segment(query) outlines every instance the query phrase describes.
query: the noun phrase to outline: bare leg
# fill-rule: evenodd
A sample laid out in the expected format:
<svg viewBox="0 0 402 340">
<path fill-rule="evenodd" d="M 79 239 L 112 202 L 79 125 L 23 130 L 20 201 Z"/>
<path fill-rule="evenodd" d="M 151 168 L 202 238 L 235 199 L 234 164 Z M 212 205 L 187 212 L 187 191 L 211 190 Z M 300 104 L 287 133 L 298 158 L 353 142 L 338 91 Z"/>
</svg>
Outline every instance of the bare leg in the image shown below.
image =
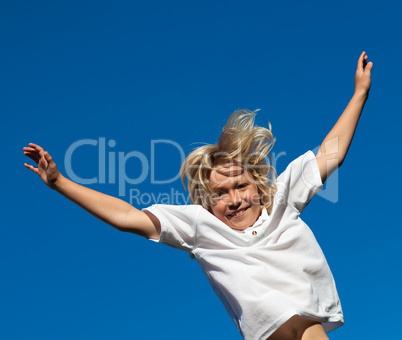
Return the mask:
<svg viewBox="0 0 402 340">
<path fill-rule="evenodd" d="M 305 318 L 298 315 L 295 315 L 287 321 L 272 335 L 266 340 L 329 340 L 321 324 L 321 323 L 311 320 Z"/>
<path fill-rule="evenodd" d="M 307 328 L 304 332 L 301 338 L 301 340 L 329 340 L 321 324 L 319 323 L 318 323 Z"/>
</svg>

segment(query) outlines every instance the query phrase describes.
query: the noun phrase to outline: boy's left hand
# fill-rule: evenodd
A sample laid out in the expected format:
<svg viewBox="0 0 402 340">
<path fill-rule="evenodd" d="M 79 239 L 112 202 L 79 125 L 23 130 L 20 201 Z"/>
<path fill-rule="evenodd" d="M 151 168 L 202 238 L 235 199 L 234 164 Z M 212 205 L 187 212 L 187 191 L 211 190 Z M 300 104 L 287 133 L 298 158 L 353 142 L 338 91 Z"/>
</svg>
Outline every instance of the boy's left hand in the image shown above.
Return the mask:
<svg viewBox="0 0 402 340">
<path fill-rule="evenodd" d="M 355 76 L 355 93 L 358 94 L 368 95 L 369 89 L 370 91 L 371 81 L 371 70 L 373 66 L 372 62 L 367 63 L 368 57 L 365 52 L 364 53 L 363 51 L 358 60 L 356 73 Z"/>
</svg>

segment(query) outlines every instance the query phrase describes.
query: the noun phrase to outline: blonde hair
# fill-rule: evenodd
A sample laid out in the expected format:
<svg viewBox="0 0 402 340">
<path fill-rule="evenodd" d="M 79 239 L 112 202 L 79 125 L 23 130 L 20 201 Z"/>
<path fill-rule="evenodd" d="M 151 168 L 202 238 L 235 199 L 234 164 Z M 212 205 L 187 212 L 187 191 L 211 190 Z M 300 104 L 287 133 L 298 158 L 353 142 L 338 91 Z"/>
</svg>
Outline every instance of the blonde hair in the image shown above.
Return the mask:
<svg viewBox="0 0 402 340">
<path fill-rule="evenodd" d="M 272 164 L 270 153 L 275 141 L 271 131 L 271 124 L 268 122 L 268 129 L 263 127 L 254 126 L 255 115 L 258 110 L 254 111 L 246 110 L 237 110 L 229 118 L 220 136 L 217 144 L 207 144 L 196 149 L 187 156 L 181 167 L 180 174 L 185 189 L 187 176 L 187 185 L 190 196 L 191 204 L 201 204 L 205 209 L 210 209 L 210 201 L 208 197 L 212 192 L 209 183 L 211 171 L 218 166 L 227 163 L 234 163 L 239 164 L 253 176 L 261 198 L 260 203 L 270 213 L 272 210 L 273 199 L 276 191 L 275 178 L 276 180 L 276 172 Z M 266 162 L 267 157 L 269 160 L 269 166 Z"/>
</svg>

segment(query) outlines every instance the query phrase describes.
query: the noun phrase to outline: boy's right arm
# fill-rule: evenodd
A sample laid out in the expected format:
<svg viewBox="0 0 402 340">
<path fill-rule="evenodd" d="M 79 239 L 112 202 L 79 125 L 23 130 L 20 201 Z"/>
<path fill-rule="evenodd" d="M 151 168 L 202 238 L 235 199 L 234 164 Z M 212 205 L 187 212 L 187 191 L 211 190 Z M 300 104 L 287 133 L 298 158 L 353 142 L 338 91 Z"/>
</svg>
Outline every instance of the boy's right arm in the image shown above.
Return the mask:
<svg viewBox="0 0 402 340">
<path fill-rule="evenodd" d="M 37 167 L 24 163 L 26 167 L 40 176 L 44 183 L 84 209 L 101 220 L 122 231 L 131 232 L 150 239 L 159 239 L 161 229 L 159 219 L 153 215 L 148 214 L 135 208 L 123 200 L 110 196 L 104 194 L 80 185 L 66 178 L 60 174 L 52 157 L 39 146 L 30 142 L 28 147 L 23 148 L 24 154 L 36 163 Z"/>
</svg>

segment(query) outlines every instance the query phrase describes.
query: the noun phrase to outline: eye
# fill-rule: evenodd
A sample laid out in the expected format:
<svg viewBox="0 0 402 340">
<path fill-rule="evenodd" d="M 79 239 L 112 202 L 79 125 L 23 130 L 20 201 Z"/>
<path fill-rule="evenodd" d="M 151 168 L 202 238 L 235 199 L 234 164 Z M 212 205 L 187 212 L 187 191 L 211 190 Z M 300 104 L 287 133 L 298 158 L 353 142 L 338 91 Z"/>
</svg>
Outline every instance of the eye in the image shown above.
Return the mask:
<svg viewBox="0 0 402 340">
<path fill-rule="evenodd" d="M 221 192 L 215 192 L 210 196 L 213 201 L 219 201 L 225 198 L 227 194 L 223 191 L 219 191 Z"/>
<path fill-rule="evenodd" d="M 241 189 L 239 190 L 246 188 L 248 184 L 246 183 L 240 183 L 237 187 L 237 189 Z"/>
</svg>

